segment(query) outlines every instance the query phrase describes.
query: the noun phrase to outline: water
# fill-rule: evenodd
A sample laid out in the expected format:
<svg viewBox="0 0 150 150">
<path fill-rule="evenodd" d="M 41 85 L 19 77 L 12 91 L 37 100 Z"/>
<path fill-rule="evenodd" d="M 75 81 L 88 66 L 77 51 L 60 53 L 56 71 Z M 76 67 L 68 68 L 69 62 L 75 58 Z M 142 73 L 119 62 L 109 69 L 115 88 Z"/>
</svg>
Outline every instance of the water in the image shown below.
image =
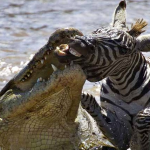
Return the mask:
<svg viewBox="0 0 150 150">
<path fill-rule="evenodd" d="M 119 0 L 116 1 L 112 0 L 75 0 L 77 1 L 71 0 L 5 0 L 7 1 L 0 0 L 0 89 L 20 70 L 32 57 L 47 41 L 51 33 L 55 31 L 56 29 L 66 27 L 74 27 L 80 30 L 86 35 L 100 26 L 107 26 L 111 22 L 112 14 L 116 6 L 119 2 Z M 150 0 L 129 0 L 127 6 L 127 24 L 131 24 L 138 18 L 144 18 L 149 24 L 150 22 L 149 18 L 150 16 Z M 92 84 L 87 82 L 84 88 L 85 91 L 94 93 L 98 98 L 100 83 Z M 147 29 L 146 33 L 150 33 L 150 24 Z M 149 56 L 149 53 L 145 54 Z"/>
</svg>

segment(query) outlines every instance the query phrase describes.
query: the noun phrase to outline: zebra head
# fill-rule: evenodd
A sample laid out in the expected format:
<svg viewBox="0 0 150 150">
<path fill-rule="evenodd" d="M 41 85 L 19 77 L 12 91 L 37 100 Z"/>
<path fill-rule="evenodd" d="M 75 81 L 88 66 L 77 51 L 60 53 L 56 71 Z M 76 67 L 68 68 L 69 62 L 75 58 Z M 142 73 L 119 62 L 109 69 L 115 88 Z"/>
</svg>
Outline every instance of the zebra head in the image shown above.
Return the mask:
<svg viewBox="0 0 150 150">
<path fill-rule="evenodd" d="M 126 7 L 126 3 L 125 1 L 121 1 L 115 10 L 113 18 L 112 25 L 107 27 L 102 27 L 96 30 L 91 34 L 87 36 L 76 36 L 75 38 L 71 39 L 69 43 L 67 48 L 61 51 L 60 50 L 56 52 L 56 54 L 61 62 L 65 62 L 67 63 L 73 61 L 73 62 L 81 65 L 86 74 L 89 81 L 94 82 L 99 81 L 108 76 L 113 76 L 118 73 L 126 67 L 130 65 L 130 63 L 133 54 L 138 52 L 137 47 L 136 49 L 137 41 L 137 37 L 143 32 L 145 32 L 141 29 L 147 25 L 147 23 L 146 22 L 142 20 L 138 20 L 132 27 L 129 31 L 126 25 L 126 11 L 125 13 Z"/>
</svg>

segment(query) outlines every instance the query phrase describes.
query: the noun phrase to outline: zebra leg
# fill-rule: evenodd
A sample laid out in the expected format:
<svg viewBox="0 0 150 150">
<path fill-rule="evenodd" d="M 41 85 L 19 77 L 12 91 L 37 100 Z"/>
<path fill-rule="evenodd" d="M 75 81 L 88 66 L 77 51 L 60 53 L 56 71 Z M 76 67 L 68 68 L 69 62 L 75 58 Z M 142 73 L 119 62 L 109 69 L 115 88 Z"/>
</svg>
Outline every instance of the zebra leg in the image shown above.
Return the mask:
<svg viewBox="0 0 150 150">
<path fill-rule="evenodd" d="M 94 118 L 97 123 L 97 124 L 103 133 L 114 146 L 119 150 L 127 150 L 127 149 L 129 146 L 129 142 L 132 134 L 132 130 L 131 126 L 129 122 L 125 121 L 124 122 L 119 119 L 115 114 L 108 110 L 101 108 L 98 104 L 93 96 L 88 94 L 82 94 L 81 103 L 83 108 Z"/>
<path fill-rule="evenodd" d="M 146 108 L 138 113 L 134 120 L 134 132 L 132 137 L 131 140 L 130 144 L 131 150 L 150 150 L 150 107 L 149 107 L 147 108 Z"/>
</svg>

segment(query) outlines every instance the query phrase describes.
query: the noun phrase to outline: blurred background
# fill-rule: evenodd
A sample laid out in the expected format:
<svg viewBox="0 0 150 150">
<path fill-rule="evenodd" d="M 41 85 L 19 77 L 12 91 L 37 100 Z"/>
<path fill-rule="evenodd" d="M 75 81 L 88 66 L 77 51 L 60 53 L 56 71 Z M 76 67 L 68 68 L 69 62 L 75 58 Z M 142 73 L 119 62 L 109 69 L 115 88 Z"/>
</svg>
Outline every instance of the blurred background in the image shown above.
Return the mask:
<svg viewBox="0 0 150 150">
<path fill-rule="evenodd" d="M 121 0 L 57 0 L 0 0 L 0 91 L 8 80 L 12 78 L 15 74 L 23 68 L 33 56 L 47 41 L 50 35 L 54 31 L 59 28 L 70 27 L 74 27 L 82 31 L 85 35 L 90 33 L 94 30 L 101 26 L 107 26 L 111 23 L 113 11 L 120 1 Z M 127 0 L 127 23 L 129 27 L 137 20 L 135 19 L 141 18 L 145 19 L 149 24 L 145 33 L 150 33 L 150 0 Z M 100 83 L 96 83 L 92 84 L 87 81 L 83 89 L 88 92 L 90 91 L 98 97 L 99 93 L 99 89 Z M 146 56 L 150 55 L 146 52 Z"/>
</svg>

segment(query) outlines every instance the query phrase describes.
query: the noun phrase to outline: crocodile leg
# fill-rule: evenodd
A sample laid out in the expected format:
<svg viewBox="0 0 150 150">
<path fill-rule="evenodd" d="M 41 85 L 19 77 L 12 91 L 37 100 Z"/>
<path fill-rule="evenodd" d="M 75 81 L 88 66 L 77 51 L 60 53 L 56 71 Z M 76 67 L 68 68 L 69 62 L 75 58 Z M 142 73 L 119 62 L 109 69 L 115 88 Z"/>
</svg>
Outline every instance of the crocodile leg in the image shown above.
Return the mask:
<svg viewBox="0 0 150 150">
<path fill-rule="evenodd" d="M 138 113 L 134 120 L 134 132 L 132 137 L 131 140 L 130 144 L 131 150 L 150 150 L 150 107 L 149 107 L 147 108 L 146 108 Z"/>
<path fill-rule="evenodd" d="M 132 133 L 132 129 L 130 123 L 125 121 L 123 122 L 118 118 L 117 117 L 115 114 L 108 110 L 101 108 L 98 104 L 93 96 L 88 94 L 82 94 L 82 100 L 81 98 L 82 107 L 94 118 L 97 123 L 97 124 L 103 133 L 114 146 L 119 150 L 126 150 L 129 146 L 130 136 L 131 138 Z"/>
</svg>

